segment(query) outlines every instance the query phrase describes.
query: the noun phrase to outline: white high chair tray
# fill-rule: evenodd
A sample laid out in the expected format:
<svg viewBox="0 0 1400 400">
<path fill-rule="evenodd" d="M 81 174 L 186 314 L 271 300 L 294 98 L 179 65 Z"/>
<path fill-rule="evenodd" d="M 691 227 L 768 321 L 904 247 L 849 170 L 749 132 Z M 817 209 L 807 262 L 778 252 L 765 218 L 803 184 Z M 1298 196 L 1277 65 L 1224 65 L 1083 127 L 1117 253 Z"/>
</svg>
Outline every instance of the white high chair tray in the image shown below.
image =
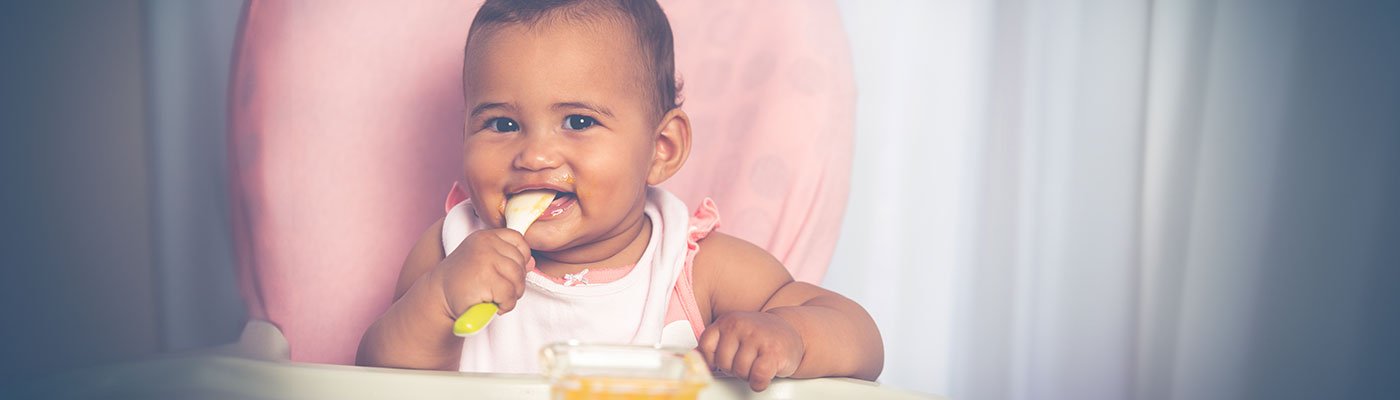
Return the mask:
<svg viewBox="0 0 1400 400">
<path fill-rule="evenodd" d="M 424 371 L 258 360 L 215 354 L 190 356 L 176 356 L 69 372 L 40 381 L 22 392 L 23 398 L 39 398 L 242 399 L 369 399 L 392 398 L 443 399 L 489 398 L 494 399 L 549 399 L 549 384 L 543 377 L 535 375 L 462 373 L 445 371 Z M 756 393 L 749 390 L 746 382 L 731 378 L 720 378 L 701 392 L 700 399 L 923 399 L 934 397 L 882 386 L 878 384 L 848 378 L 796 379 L 778 379 L 764 392 Z"/>
</svg>

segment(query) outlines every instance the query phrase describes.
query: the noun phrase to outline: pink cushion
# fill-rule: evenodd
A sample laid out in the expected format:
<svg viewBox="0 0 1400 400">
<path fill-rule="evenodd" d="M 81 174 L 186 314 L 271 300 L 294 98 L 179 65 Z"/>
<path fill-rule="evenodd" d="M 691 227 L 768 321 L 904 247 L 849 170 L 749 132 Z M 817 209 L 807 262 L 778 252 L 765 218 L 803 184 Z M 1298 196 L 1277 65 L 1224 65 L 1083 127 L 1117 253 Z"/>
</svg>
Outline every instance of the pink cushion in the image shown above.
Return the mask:
<svg viewBox="0 0 1400 400">
<path fill-rule="evenodd" d="M 286 335 L 294 361 L 352 363 L 360 334 L 388 306 L 403 257 L 424 228 L 439 216 L 445 192 L 461 174 L 460 154 L 463 106 L 459 89 L 462 46 L 477 3 L 451 0 L 402 3 L 374 1 L 314 2 L 271 2 L 251 0 L 246 10 L 231 83 L 232 214 L 242 289 L 252 318 L 271 321 Z M 685 80 L 686 109 L 693 118 L 695 148 L 682 172 L 664 185 L 693 205 L 706 196 L 715 198 L 725 218 L 721 230 L 761 245 L 780 258 L 800 280 L 819 282 L 830 259 L 847 195 L 854 95 L 848 50 L 835 5 L 830 2 L 663 2 L 675 30 L 679 73 Z"/>
</svg>

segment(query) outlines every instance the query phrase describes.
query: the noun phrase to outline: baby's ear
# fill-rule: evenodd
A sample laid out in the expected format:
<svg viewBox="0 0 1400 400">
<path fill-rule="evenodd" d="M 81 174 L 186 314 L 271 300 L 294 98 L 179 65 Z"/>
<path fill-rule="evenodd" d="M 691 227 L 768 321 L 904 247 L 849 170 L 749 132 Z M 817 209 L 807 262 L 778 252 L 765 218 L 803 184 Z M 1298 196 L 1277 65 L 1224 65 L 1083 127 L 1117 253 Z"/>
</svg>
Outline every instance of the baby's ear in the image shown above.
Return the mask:
<svg viewBox="0 0 1400 400">
<path fill-rule="evenodd" d="M 688 157 L 691 145 L 691 125 L 687 114 L 679 108 L 675 108 L 663 115 L 657 129 L 654 155 L 647 179 L 648 185 L 658 185 L 673 176 L 683 165 Z"/>
</svg>

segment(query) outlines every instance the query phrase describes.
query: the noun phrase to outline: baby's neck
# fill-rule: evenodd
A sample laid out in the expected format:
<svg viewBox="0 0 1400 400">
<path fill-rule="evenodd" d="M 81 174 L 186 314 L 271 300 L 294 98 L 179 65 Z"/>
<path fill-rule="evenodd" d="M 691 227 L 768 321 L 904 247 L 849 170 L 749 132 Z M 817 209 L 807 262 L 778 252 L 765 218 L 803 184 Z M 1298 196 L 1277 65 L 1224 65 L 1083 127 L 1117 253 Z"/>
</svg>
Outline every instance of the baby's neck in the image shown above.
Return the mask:
<svg viewBox="0 0 1400 400">
<path fill-rule="evenodd" d="M 607 239 L 590 244 L 582 248 L 575 248 L 563 253 L 551 253 L 535 252 L 536 268 L 546 275 L 562 278 L 565 274 L 576 274 L 585 269 L 599 269 L 616 268 L 634 264 L 638 261 L 649 243 L 651 234 L 651 222 L 648 216 L 642 215 L 639 222 L 634 227 Z M 589 258 L 588 253 L 600 252 L 607 254 L 609 248 L 622 248 L 608 256 L 601 257 L 595 256 Z"/>
</svg>

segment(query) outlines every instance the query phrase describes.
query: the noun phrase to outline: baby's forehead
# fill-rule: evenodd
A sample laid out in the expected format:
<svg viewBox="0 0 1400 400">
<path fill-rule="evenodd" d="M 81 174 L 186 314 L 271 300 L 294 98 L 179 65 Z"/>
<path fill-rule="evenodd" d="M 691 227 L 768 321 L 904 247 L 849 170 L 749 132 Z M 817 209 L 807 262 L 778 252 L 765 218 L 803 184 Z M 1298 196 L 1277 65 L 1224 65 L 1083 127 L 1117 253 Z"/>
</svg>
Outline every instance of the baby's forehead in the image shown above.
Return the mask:
<svg viewBox="0 0 1400 400">
<path fill-rule="evenodd" d="M 630 37 L 630 32 L 620 27 L 610 28 L 579 24 L 561 24 L 526 26 L 521 23 L 501 27 L 470 41 L 467 48 L 466 57 L 468 64 L 508 59 L 531 58 L 556 64 L 574 62 L 592 62 L 618 69 L 637 69 L 632 67 L 644 67 L 646 58 L 638 42 Z"/>
<path fill-rule="evenodd" d="M 542 19 L 532 24 L 519 22 L 499 24 L 488 29 L 474 32 L 467 45 L 464 72 L 465 84 L 471 86 L 475 83 L 489 84 L 496 80 L 520 79 L 530 77 L 543 79 L 567 77 L 596 84 L 621 83 L 647 92 L 650 73 L 646 57 L 628 25 L 614 21 L 585 19 L 584 20 Z"/>
</svg>

